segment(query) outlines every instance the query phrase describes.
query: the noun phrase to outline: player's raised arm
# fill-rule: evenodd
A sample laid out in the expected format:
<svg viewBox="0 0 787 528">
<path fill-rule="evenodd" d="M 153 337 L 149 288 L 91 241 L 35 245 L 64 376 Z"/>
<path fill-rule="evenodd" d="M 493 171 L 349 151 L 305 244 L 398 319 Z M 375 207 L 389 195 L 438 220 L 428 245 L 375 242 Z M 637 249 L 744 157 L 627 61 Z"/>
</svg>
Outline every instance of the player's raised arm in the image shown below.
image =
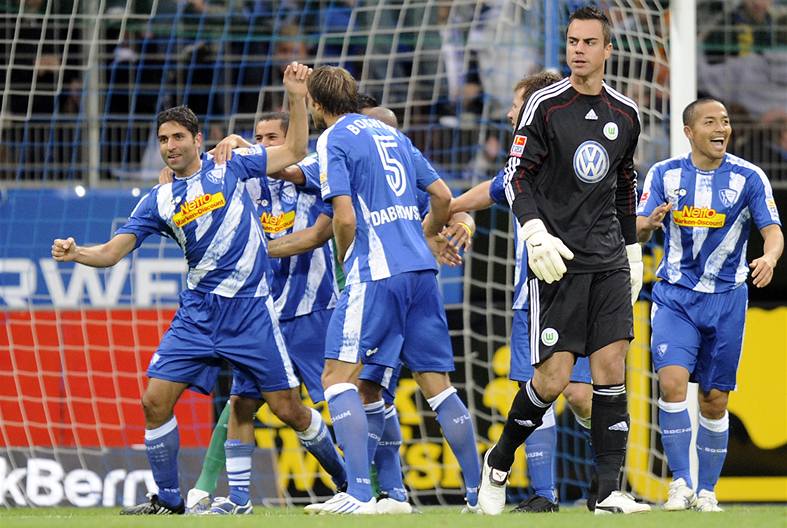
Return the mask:
<svg viewBox="0 0 787 528">
<path fill-rule="evenodd" d="M 273 174 L 303 159 L 308 154 L 308 116 L 306 106 L 307 82 L 311 69 L 305 65 L 294 62 L 287 66 L 284 75 L 284 84 L 288 97 L 290 117 L 289 126 L 284 144 L 280 146 L 271 147 L 267 148 L 267 174 Z"/>
<path fill-rule="evenodd" d="M 78 246 L 73 237 L 62 239 L 54 239 L 51 254 L 53 259 L 59 262 L 75 262 L 85 265 L 99 268 L 110 267 L 116 264 L 133 250 L 136 244 L 136 235 L 123 233 L 115 236 L 106 243 L 94 246 Z"/>
</svg>

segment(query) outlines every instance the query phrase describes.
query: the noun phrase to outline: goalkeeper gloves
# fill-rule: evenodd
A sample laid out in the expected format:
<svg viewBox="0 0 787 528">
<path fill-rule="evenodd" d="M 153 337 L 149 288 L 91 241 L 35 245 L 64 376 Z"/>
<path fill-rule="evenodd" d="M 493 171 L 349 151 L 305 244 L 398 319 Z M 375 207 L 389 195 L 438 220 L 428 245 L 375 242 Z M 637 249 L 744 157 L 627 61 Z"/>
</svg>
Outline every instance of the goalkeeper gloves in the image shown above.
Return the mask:
<svg viewBox="0 0 787 528">
<path fill-rule="evenodd" d="M 632 307 L 636 302 L 643 284 L 643 273 L 644 269 L 642 259 L 642 251 L 639 243 L 635 243 L 626 246 L 626 251 L 630 268 L 631 295 Z"/>
<path fill-rule="evenodd" d="M 575 256 L 564 244 L 560 239 L 549 234 L 541 219 L 534 219 L 525 223 L 523 227 L 523 238 L 525 239 L 528 253 L 528 263 L 530 268 L 537 277 L 549 284 L 560 280 L 567 270 L 563 259 L 570 260 Z"/>
</svg>

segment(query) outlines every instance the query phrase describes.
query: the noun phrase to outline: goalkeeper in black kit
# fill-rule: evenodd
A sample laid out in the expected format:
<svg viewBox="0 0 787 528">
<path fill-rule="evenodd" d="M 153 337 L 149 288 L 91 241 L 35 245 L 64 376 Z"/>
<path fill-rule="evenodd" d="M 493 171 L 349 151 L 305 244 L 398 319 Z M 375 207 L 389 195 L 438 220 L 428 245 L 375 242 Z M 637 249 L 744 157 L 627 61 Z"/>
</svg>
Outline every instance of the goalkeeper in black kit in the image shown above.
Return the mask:
<svg viewBox="0 0 787 528">
<path fill-rule="evenodd" d="M 651 509 L 620 490 L 619 476 L 625 456 L 629 425 L 625 381 L 625 359 L 633 333 L 633 305 L 642 283 L 642 254 L 636 238 L 636 177 L 633 160 L 640 130 L 637 104 L 603 83 L 604 66 L 612 51 L 610 22 L 596 7 L 584 7 L 570 15 L 565 52 L 571 76 L 534 93 L 523 107 L 505 170 L 506 192 L 511 208 L 522 228 L 528 254 L 531 364 L 535 365 L 535 375 L 516 394 L 499 441 L 485 455 L 478 503 L 486 514 L 498 514 L 504 509 L 506 483 L 515 451 L 542 422 L 543 415 L 568 383 L 576 357 L 589 356 L 593 383 L 591 433 L 599 482 L 595 514 L 647 512 Z"/>
</svg>

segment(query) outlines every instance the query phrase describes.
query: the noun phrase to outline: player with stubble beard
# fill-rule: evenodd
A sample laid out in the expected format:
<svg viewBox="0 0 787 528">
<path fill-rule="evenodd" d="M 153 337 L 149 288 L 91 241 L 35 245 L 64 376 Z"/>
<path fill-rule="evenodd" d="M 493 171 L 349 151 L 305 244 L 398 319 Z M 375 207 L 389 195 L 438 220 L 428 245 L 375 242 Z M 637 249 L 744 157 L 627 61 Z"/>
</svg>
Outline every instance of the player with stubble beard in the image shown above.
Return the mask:
<svg viewBox="0 0 787 528">
<path fill-rule="evenodd" d="M 522 112 L 505 170 L 506 193 L 513 212 L 520 224 L 527 247 L 529 274 L 531 363 L 535 366 L 534 377 L 521 388 L 514 399 L 499 442 L 485 455 L 478 503 L 487 514 L 498 514 L 504 509 L 506 481 L 517 449 L 538 426 L 547 410 L 568 383 L 576 357 L 589 356 L 593 383 L 591 433 L 599 482 L 595 514 L 649 512 L 650 506 L 638 503 L 628 494 L 620 491 L 619 476 L 625 456 L 629 425 L 625 381 L 625 359 L 633 333 L 633 305 L 642 283 L 641 249 L 635 234 L 636 179 L 633 160 L 640 130 L 637 104 L 604 84 L 604 66 L 612 51 L 610 22 L 596 7 L 584 7 L 571 14 L 567 31 L 566 54 L 571 76 L 532 95 Z"/>
</svg>

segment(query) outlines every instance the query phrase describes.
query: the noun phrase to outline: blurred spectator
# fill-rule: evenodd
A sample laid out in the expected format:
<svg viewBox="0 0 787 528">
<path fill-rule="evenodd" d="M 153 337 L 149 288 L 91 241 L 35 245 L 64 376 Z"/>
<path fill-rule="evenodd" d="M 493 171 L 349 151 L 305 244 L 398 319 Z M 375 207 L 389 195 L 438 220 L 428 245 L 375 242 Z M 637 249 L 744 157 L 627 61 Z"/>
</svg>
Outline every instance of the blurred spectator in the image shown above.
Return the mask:
<svg viewBox="0 0 787 528">
<path fill-rule="evenodd" d="M 708 3 L 707 8 L 708 17 L 703 16 L 703 11 L 698 18 L 698 27 L 707 29 L 701 34 L 705 58 L 712 64 L 723 62 L 730 57 L 746 56 L 774 47 L 777 43 L 778 33 L 772 12 L 774 0 L 741 0 L 740 4 L 730 11 L 730 1 Z"/>
</svg>

